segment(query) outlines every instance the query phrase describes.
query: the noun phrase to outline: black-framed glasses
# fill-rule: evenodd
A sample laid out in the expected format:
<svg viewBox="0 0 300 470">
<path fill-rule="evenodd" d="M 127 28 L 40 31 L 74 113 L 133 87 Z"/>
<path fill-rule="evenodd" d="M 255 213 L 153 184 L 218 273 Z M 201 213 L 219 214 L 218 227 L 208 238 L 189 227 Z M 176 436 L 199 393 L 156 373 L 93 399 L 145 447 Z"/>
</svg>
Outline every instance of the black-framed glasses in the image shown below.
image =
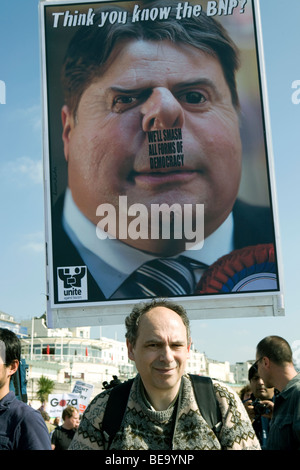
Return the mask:
<svg viewBox="0 0 300 470">
<path fill-rule="evenodd" d="M 257 360 L 255 362 L 252 366 L 252 367 L 256 373 L 257 371 L 258 373 L 258 363 L 262 360 L 264 356 L 261 357 Z"/>
</svg>

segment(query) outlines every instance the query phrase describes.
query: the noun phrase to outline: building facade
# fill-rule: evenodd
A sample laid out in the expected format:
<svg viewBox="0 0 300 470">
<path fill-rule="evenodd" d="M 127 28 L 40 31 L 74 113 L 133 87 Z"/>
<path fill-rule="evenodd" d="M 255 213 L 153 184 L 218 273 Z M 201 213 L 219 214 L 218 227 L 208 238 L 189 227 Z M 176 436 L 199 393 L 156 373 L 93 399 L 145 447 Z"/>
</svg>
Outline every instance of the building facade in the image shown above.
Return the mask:
<svg viewBox="0 0 300 470">
<path fill-rule="evenodd" d="M 128 359 L 126 342 L 104 337 L 95 340 L 90 337 L 90 327 L 51 329 L 47 328 L 45 315 L 18 324 L 11 316 L 0 312 L 0 326 L 11 329 L 21 338 L 22 350 L 22 355 L 25 359 L 28 366 L 27 396 L 30 403 L 36 408 L 41 405 L 37 400 L 38 381 L 41 376 L 45 376 L 53 381 L 55 385 L 53 393 L 71 393 L 77 380 L 93 386 L 92 398 L 103 390 L 105 385 L 110 383 L 116 375 L 122 382 L 136 375 L 135 364 Z M 248 371 L 253 361 L 231 365 L 227 361 L 221 362 L 207 358 L 205 354 L 198 351 L 192 345 L 186 371 L 194 374 L 205 375 L 230 384 L 235 387 L 242 386 L 248 381 Z"/>
</svg>

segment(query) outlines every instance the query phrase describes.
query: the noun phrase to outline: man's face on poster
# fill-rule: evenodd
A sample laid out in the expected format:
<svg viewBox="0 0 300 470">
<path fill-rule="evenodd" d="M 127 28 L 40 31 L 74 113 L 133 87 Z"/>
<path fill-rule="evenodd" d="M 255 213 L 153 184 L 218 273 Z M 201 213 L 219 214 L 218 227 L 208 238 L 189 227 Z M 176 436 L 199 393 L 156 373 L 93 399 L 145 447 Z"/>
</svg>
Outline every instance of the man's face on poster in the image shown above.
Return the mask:
<svg viewBox="0 0 300 470">
<path fill-rule="evenodd" d="M 188 45 L 164 41 L 160 42 L 136 40 L 130 40 L 115 47 L 102 74 L 87 87 L 81 97 L 75 117 L 65 105 L 62 112 L 64 151 L 68 166 L 68 183 L 77 206 L 96 226 L 99 221 L 95 211 L 100 204 L 109 203 L 118 208 L 119 196 L 127 196 L 128 206 L 138 203 L 147 206 L 150 215 L 151 204 L 204 204 L 205 236 L 215 231 L 228 216 L 236 199 L 239 187 L 241 171 L 241 146 L 238 114 L 232 103 L 232 97 L 220 63 L 216 58 Z M 148 131 L 179 128 L 182 132 L 184 163 L 181 167 L 150 169 Z M 143 250 L 155 252 L 155 248 L 143 240 Z M 139 240 L 127 240 L 129 244 L 139 247 Z"/>
</svg>

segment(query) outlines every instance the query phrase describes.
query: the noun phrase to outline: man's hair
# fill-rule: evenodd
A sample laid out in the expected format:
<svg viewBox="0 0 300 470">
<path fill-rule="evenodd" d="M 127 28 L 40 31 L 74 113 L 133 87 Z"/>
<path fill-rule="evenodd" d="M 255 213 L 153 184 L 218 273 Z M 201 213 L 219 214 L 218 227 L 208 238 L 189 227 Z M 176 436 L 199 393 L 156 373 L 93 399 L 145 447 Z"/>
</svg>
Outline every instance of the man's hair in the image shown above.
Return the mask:
<svg viewBox="0 0 300 470">
<path fill-rule="evenodd" d="M 176 19 L 176 2 L 158 1 L 139 2 L 140 8 L 162 8 L 171 7 L 171 11 L 167 19 L 161 19 L 132 22 L 132 12 L 116 6 L 102 8 L 95 11 L 94 24 L 90 26 L 81 26 L 72 39 L 68 47 L 63 64 L 62 73 L 62 82 L 66 104 L 75 117 L 82 94 L 93 81 L 101 76 L 109 66 L 110 61 L 115 57 L 112 53 L 116 45 L 123 44 L 128 40 L 170 41 L 176 44 L 184 43 L 192 46 L 218 59 L 222 67 L 225 78 L 231 93 L 233 105 L 239 109 L 239 101 L 236 84 L 235 74 L 239 66 L 239 54 L 235 45 L 222 25 L 211 17 L 209 17 L 202 11 L 198 17 L 184 18 L 180 20 Z M 108 12 L 112 11 L 127 12 L 127 20 L 125 24 L 116 22 L 112 25 L 107 20 L 104 25 L 98 28 L 98 23 L 104 11 Z"/>
<path fill-rule="evenodd" d="M 252 365 L 249 369 L 248 372 L 248 380 L 251 381 L 253 377 L 258 375 L 257 369 Z"/>
<path fill-rule="evenodd" d="M 62 418 L 64 421 L 67 417 L 70 418 L 73 416 L 74 411 L 77 411 L 78 413 L 78 409 L 73 406 L 67 406 L 67 407 L 63 409 L 62 414 Z"/>
<path fill-rule="evenodd" d="M 21 353 L 21 344 L 20 340 L 15 333 L 8 329 L 0 328 L 0 349 L 1 357 L 4 363 L 8 366 L 15 360 L 18 360 L 20 363 Z"/>
<path fill-rule="evenodd" d="M 190 324 L 188 316 L 186 310 L 180 305 L 172 301 L 164 299 L 156 299 L 146 303 L 138 304 L 134 307 L 131 313 L 127 316 L 125 320 L 126 332 L 125 337 L 134 348 L 137 340 L 138 334 L 139 323 L 142 316 L 151 310 L 157 307 L 164 307 L 169 309 L 173 311 L 179 315 L 182 321 L 186 328 L 187 336 L 187 342 L 190 343 Z"/>
<path fill-rule="evenodd" d="M 292 356 L 292 352 L 291 348 L 289 344 L 286 340 L 279 336 L 268 336 L 259 342 L 257 346 L 257 354 L 260 358 L 265 356 L 269 358 L 274 363 L 281 366 L 287 363 L 292 363 L 293 361 Z"/>
</svg>

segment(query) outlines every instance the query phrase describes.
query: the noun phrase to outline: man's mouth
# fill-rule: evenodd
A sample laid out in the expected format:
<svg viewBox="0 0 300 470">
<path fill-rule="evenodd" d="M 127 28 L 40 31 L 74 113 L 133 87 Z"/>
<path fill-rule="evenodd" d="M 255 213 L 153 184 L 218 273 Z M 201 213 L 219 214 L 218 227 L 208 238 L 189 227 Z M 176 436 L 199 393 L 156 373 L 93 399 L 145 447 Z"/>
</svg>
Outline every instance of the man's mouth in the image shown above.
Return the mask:
<svg viewBox="0 0 300 470">
<path fill-rule="evenodd" d="M 164 374 L 168 374 L 173 372 L 174 370 L 174 368 L 159 368 L 155 367 L 155 370 L 159 373 Z"/>
<path fill-rule="evenodd" d="M 168 184 L 184 184 L 190 182 L 200 173 L 195 170 L 188 170 L 180 169 L 182 170 L 169 171 L 165 170 L 155 171 L 146 171 L 132 172 L 130 179 L 136 184 L 140 186 L 152 186 Z"/>
</svg>

